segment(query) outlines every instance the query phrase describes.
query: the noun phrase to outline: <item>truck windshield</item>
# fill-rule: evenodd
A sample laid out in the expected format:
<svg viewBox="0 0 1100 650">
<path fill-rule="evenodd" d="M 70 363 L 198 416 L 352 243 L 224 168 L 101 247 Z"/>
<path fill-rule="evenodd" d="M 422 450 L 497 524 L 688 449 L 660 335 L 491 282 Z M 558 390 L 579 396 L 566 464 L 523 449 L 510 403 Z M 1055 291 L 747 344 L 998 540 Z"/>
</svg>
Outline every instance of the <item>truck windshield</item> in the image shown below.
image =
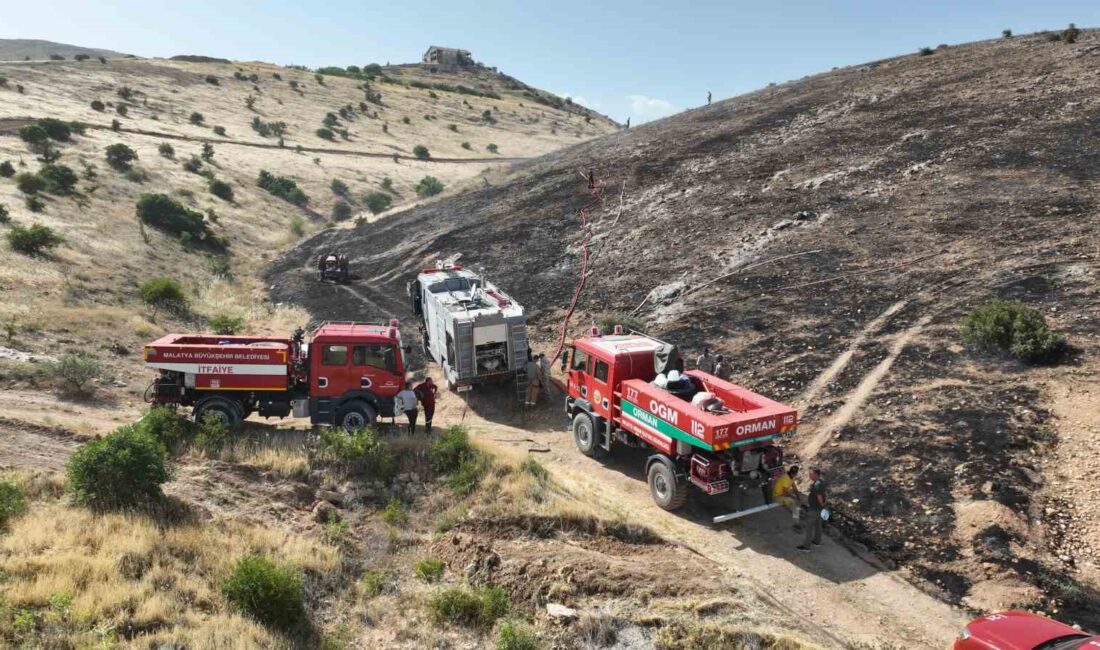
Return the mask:
<svg viewBox="0 0 1100 650">
<path fill-rule="evenodd" d="M 352 361 L 353 366 L 364 366 L 384 369 L 390 372 L 396 372 L 397 368 L 395 346 L 388 344 L 368 344 L 353 346 Z"/>
<path fill-rule="evenodd" d="M 432 293 L 438 293 L 460 291 L 469 291 L 474 288 L 480 286 L 480 279 L 474 278 L 456 277 L 458 278 L 447 278 L 446 280 L 430 285 L 428 290 Z"/>
<path fill-rule="evenodd" d="M 576 371 L 585 372 L 587 368 L 587 355 L 582 349 L 575 349 L 572 360 L 572 370 Z"/>
</svg>

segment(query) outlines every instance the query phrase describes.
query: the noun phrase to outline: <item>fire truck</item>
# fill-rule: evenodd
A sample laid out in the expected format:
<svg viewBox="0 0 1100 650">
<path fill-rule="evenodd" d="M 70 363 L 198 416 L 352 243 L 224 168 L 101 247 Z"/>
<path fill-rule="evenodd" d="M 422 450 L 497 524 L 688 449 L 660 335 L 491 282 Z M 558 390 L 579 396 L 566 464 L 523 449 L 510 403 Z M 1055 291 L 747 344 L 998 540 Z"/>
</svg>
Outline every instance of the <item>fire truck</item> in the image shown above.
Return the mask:
<svg viewBox="0 0 1100 650">
<path fill-rule="evenodd" d="M 794 433 L 799 419 L 796 410 L 700 370 L 679 371 L 675 347 L 642 334 L 623 335 L 617 326 L 614 335 L 602 336 L 595 327 L 590 336 L 576 340 L 562 358 L 562 370 L 568 375 L 566 409 L 576 446 L 585 456 L 596 457 L 609 453 L 617 445 L 647 449 L 646 476 L 653 499 L 659 507 L 672 511 L 684 506 L 691 486 L 708 495 L 732 494 L 736 512 L 713 518 L 716 523 L 774 507 L 770 498 L 771 483 L 783 470 L 784 456 L 778 442 Z M 745 510 L 741 508 L 744 493 L 760 489 L 765 503 Z"/>
<path fill-rule="evenodd" d="M 395 395 L 402 389 L 406 375 L 406 350 L 403 346 L 396 318 L 386 325 L 351 322 L 324 322 L 307 338 L 301 328 L 290 338 L 177 334 L 169 334 L 145 346 L 145 365 L 159 373 L 147 392 L 147 402 L 158 405 L 190 407 L 197 422 L 211 415 L 233 426 L 255 413 L 266 418 L 309 417 L 312 424 L 338 426 L 350 431 L 372 426 L 378 416 L 393 416 Z"/>
</svg>

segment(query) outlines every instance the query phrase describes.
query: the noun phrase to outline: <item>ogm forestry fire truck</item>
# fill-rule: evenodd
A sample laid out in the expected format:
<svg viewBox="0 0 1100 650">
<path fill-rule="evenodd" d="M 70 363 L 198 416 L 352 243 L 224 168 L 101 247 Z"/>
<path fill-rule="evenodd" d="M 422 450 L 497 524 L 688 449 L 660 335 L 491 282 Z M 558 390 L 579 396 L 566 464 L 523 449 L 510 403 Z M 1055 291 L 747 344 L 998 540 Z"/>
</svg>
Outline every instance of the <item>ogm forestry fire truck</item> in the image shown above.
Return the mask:
<svg viewBox="0 0 1100 650">
<path fill-rule="evenodd" d="M 406 375 L 405 354 L 396 319 L 385 325 L 350 322 L 323 322 L 307 340 L 301 328 L 290 338 L 169 334 L 145 346 L 144 354 L 147 367 L 159 371 L 146 397 L 152 404 L 190 407 L 197 422 L 212 414 L 232 427 L 255 412 L 264 417 L 310 417 L 312 424 L 341 426 L 350 431 L 372 426 L 378 416 L 393 416 L 394 398 L 402 388 Z"/>
<path fill-rule="evenodd" d="M 601 336 L 595 327 L 591 336 L 576 340 L 562 359 L 562 369 L 568 373 L 566 408 L 577 448 L 586 456 L 596 457 L 610 452 L 614 445 L 646 448 L 655 451 L 646 460 L 646 475 L 654 502 L 663 509 L 676 510 L 686 502 L 689 484 L 708 495 L 733 494 L 736 512 L 713 518 L 716 523 L 771 508 L 770 486 L 783 470 L 783 453 L 778 444 L 780 438 L 794 434 L 798 419 L 796 410 L 697 369 L 681 373 L 673 368 L 678 355 L 674 347 L 644 335 L 623 335 L 617 326 L 615 335 Z M 741 511 L 742 493 L 750 489 L 762 490 L 764 504 Z"/>
</svg>

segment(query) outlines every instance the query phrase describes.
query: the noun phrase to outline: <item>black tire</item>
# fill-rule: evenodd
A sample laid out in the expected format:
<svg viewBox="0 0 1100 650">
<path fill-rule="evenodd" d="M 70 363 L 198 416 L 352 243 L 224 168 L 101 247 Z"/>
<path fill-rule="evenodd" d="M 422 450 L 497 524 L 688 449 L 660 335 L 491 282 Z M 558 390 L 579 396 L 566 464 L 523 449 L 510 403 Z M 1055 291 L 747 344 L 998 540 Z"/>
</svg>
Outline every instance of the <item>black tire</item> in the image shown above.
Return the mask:
<svg viewBox="0 0 1100 650">
<path fill-rule="evenodd" d="M 606 450 L 601 447 L 596 432 L 595 424 L 592 418 L 588 413 L 580 412 L 574 416 L 572 427 L 574 440 L 579 451 L 586 456 L 596 458 L 605 455 Z"/>
<path fill-rule="evenodd" d="M 196 422 L 201 423 L 208 417 L 212 416 L 217 418 L 232 429 L 238 427 L 244 418 L 243 410 L 239 404 L 230 399 L 222 397 L 209 397 L 199 401 L 193 408 L 193 417 Z"/>
<path fill-rule="evenodd" d="M 374 408 L 365 402 L 355 401 L 344 406 L 338 411 L 335 425 L 350 433 L 356 431 L 367 428 L 373 428 L 376 426 L 377 414 Z"/>
<path fill-rule="evenodd" d="M 647 474 L 648 483 L 651 491 L 651 495 L 655 503 L 664 510 L 673 511 L 682 507 L 688 498 L 687 486 L 677 479 L 675 473 L 667 464 L 658 461 L 651 464 Z"/>
</svg>

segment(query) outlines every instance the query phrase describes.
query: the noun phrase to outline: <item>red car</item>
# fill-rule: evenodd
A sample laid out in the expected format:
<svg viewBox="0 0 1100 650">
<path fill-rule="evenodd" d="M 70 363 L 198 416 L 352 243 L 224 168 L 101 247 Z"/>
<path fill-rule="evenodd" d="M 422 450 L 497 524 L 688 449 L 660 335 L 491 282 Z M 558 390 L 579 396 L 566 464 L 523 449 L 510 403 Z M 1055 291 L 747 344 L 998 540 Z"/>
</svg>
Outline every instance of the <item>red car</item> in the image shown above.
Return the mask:
<svg viewBox="0 0 1100 650">
<path fill-rule="evenodd" d="M 1050 619 L 1023 611 L 1007 611 L 984 616 L 969 623 L 960 633 L 954 645 L 954 650 L 1100 650 L 1100 636 L 1092 636 L 1080 630 Z"/>
</svg>

